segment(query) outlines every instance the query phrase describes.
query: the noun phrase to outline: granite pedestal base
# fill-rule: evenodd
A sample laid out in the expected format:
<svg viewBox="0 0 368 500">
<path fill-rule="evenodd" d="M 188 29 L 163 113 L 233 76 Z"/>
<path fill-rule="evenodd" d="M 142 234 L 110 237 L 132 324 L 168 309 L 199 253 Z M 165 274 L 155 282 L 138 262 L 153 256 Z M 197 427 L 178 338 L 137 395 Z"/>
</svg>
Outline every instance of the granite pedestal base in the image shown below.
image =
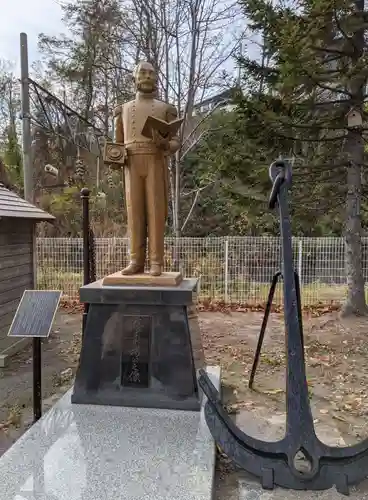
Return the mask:
<svg viewBox="0 0 368 500">
<path fill-rule="evenodd" d="M 188 410 L 200 410 L 200 393 L 197 383 L 197 370 L 205 365 L 199 330 L 196 324 L 196 316 L 193 312 L 193 297 L 197 284 L 196 279 L 185 279 L 177 286 L 172 287 L 144 286 L 104 286 L 101 280 L 80 288 L 80 301 L 89 304 L 88 315 L 83 336 L 81 354 L 72 397 L 72 403 L 111 405 Z"/>
<path fill-rule="evenodd" d="M 215 468 L 215 446 L 202 412 L 81 405 L 71 404 L 69 392 L 21 437 L 0 459 L 0 500 L 208 500 L 212 500 Z M 219 389 L 220 379 L 219 368 L 210 366 L 207 370 L 215 386 Z"/>
</svg>

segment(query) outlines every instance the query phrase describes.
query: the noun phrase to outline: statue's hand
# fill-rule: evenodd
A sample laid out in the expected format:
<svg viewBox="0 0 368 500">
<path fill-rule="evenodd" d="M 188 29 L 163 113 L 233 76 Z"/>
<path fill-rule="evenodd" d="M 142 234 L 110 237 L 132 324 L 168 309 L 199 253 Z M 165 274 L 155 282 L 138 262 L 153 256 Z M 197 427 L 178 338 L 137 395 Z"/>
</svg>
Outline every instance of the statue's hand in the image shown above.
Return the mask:
<svg viewBox="0 0 368 500">
<path fill-rule="evenodd" d="M 157 130 L 153 130 L 153 140 L 157 147 L 166 151 L 167 150 L 169 149 L 169 137 L 163 137 Z"/>
</svg>

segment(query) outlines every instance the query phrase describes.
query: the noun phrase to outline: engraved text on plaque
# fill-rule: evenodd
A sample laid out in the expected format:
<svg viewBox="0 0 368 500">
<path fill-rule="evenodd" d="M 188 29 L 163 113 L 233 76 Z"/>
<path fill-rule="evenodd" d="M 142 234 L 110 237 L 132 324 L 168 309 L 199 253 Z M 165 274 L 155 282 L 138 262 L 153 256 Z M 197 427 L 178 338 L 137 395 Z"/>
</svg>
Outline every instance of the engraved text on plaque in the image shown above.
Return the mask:
<svg viewBox="0 0 368 500">
<path fill-rule="evenodd" d="M 150 344 L 151 324 L 152 318 L 149 316 L 124 316 L 123 325 L 122 353 L 121 360 L 121 385 L 125 387 L 149 387 L 150 375 Z"/>
</svg>

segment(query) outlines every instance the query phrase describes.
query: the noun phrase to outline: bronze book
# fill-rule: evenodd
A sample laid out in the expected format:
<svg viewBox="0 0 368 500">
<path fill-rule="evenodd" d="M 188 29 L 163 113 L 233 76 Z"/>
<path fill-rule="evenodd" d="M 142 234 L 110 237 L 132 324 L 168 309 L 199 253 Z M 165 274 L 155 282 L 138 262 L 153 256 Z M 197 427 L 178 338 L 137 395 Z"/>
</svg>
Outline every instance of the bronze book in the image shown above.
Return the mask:
<svg viewBox="0 0 368 500">
<path fill-rule="evenodd" d="M 175 136 L 184 120 L 185 119 L 181 118 L 168 122 L 152 116 L 148 116 L 148 117 L 142 130 L 142 135 L 148 138 L 153 139 L 153 130 L 158 131 L 163 137 L 167 137 L 171 138 Z"/>
</svg>

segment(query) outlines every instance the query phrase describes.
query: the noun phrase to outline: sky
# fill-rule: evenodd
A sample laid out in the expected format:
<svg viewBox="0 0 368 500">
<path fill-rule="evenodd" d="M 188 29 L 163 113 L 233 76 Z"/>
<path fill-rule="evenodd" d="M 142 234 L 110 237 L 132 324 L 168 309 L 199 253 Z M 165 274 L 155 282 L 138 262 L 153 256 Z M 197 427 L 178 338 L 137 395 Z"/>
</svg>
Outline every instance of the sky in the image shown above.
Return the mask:
<svg viewBox="0 0 368 500">
<path fill-rule="evenodd" d="M 65 27 L 62 21 L 62 10 L 60 6 L 61 2 L 65 3 L 70 0 L 0 0 L 1 25 L 0 30 L 0 61 L 5 60 L 11 62 L 11 68 L 15 74 L 20 76 L 20 33 L 25 32 L 28 37 L 28 53 L 30 73 L 32 74 L 32 63 L 40 59 L 40 54 L 37 49 L 38 35 L 42 32 L 48 35 L 58 35 L 65 32 Z M 230 73 L 235 71 L 233 59 L 226 64 L 226 68 Z M 253 48 L 252 55 L 254 58 L 255 53 Z"/>
<path fill-rule="evenodd" d="M 14 62 L 17 71 L 19 68 L 19 58 L 20 46 L 19 37 L 21 32 L 25 32 L 28 36 L 29 62 L 30 65 L 39 58 L 37 47 L 38 34 L 42 32 L 53 35 L 63 32 L 63 25 L 61 21 L 62 12 L 57 0 L 0 0 L 1 23 L 0 32 L 0 58 Z"/>
<path fill-rule="evenodd" d="M 14 65 L 14 69 L 16 73 L 20 71 L 20 45 L 19 38 L 21 32 L 25 32 L 28 36 L 29 67 L 35 61 L 41 57 L 37 49 L 38 34 L 42 32 L 51 35 L 56 35 L 66 31 L 61 20 L 62 15 L 62 11 L 59 3 L 69 0 L 0 0 L 1 25 L 0 30 L 0 59 L 11 61 Z"/>
</svg>

